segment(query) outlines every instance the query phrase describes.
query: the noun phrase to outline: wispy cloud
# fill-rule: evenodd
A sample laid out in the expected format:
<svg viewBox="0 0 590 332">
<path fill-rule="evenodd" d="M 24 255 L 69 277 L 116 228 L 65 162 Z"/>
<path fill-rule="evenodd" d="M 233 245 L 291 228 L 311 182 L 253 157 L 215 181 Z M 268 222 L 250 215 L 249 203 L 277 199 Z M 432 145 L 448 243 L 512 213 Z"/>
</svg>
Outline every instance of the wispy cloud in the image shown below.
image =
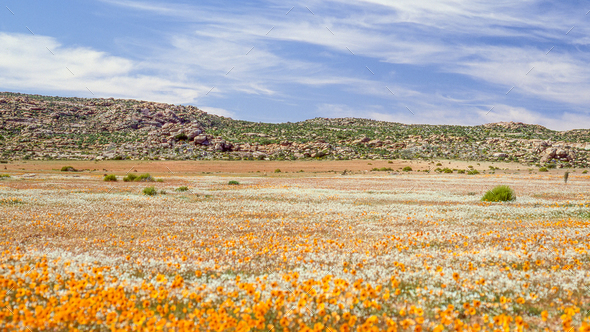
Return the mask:
<svg viewBox="0 0 590 332">
<path fill-rule="evenodd" d="M 158 36 L 130 35 L 118 42 L 134 46 L 119 54 L 105 52 L 99 48 L 62 45 L 58 39 L 45 36 L 28 36 L 11 33 L 1 33 L 0 66 L 0 85 L 17 89 L 28 89 L 34 87 L 48 91 L 84 92 L 86 84 L 98 95 L 209 105 L 213 109 L 227 110 L 229 100 L 257 100 L 256 105 L 279 100 L 327 114 L 331 112 L 418 123 L 444 123 L 469 124 L 505 120 L 540 122 L 554 121 L 560 128 L 568 128 L 567 119 L 581 119 L 568 126 L 580 126 L 588 113 L 583 106 L 589 102 L 590 72 L 586 67 L 590 57 L 588 51 L 590 27 L 585 23 L 585 2 L 549 3 L 538 0 L 503 2 L 456 0 L 427 1 L 347 0 L 312 1 L 292 7 L 276 0 L 261 1 L 255 5 L 237 2 L 223 7 L 214 2 L 201 3 L 119 0 L 98 0 L 101 4 L 116 8 L 138 24 L 145 21 L 158 27 Z M 259 108 L 236 107 L 235 117 L 252 118 Z M 52 57 L 41 44 L 57 50 Z M 406 107 L 416 111 L 416 117 L 407 111 Z M 494 105 L 494 113 L 484 115 Z M 557 109 L 552 113 L 548 105 Z"/>
</svg>

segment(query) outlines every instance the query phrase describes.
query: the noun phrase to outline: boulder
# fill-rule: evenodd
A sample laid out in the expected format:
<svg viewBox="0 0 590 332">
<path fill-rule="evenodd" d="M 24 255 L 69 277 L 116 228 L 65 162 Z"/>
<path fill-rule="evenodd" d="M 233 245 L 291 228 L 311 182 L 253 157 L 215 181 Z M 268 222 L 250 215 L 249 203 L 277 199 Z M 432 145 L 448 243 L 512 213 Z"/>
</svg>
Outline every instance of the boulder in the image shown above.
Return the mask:
<svg viewBox="0 0 590 332">
<path fill-rule="evenodd" d="M 557 149 L 553 148 L 547 148 L 541 153 L 540 157 L 540 162 L 546 162 L 552 159 L 556 156 L 556 153 Z"/>
<path fill-rule="evenodd" d="M 269 156 L 265 153 L 259 152 L 260 151 L 256 151 L 252 153 L 252 156 L 257 159 L 263 159 L 268 157 Z"/>
<path fill-rule="evenodd" d="M 498 153 L 494 153 L 493 156 L 493 157 L 498 158 L 507 158 L 508 156 L 508 154 L 504 153 L 496 152 Z"/>
<path fill-rule="evenodd" d="M 196 137 L 195 135 L 193 142 L 194 140 L 195 145 L 199 144 L 200 145 L 207 145 L 209 144 L 208 139 L 206 135 L 197 135 Z"/>
<path fill-rule="evenodd" d="M 202 132 L 202 130 L 198 129 L 197 130 L 193 130 L 187 134 L 188 140 L 190 141 L 194 139 L 195 137 L 199 136 Z"/>
<path fill-rule="evenodd" d="M 564 149 L 557 149 L 555 152 L 556 157 L 561 158 L 566 158 L 568 156 L 568 152 Z"/>
</svg>

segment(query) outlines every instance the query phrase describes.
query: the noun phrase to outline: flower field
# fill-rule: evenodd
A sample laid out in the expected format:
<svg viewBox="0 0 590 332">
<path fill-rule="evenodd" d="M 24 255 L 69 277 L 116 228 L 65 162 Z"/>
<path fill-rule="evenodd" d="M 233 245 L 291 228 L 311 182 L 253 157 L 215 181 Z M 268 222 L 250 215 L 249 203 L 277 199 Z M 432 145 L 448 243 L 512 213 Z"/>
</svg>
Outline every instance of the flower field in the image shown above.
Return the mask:
<svg viewBox="0 0 590 332">
<path fill-rule="evenodd" d="M 269 176 L 233 177 L 228 175 L 192 176 L 177 174 L 155 174 L 165 182 L 154 184 L 159 193 L 151 197 L 141 194 L 145 184 L 133 182 L 104 182 L 100 176 L 84 175 L 72 177 L 49 173 L 33 178 L 12 177 L 0 182 L 0 330 L 13 331 L 465 331 L 590 331 L 590 176 L 572 173 L 566 186 L 560 174 L 509 174 L 472 176 L 455 174 L 361 174 L 346 176 L 331 174 L 281 174 Z M 509 203 L 489 203 L 479 201 L 484 192 L 499 184 L 506 184 L 515 190 L 517 200 Z M 174 191 L 181 186 L 189 187 L 187 192 Z M 237 180 L 240 185 L 228 185 L 229 180 Z"/>
</svg>

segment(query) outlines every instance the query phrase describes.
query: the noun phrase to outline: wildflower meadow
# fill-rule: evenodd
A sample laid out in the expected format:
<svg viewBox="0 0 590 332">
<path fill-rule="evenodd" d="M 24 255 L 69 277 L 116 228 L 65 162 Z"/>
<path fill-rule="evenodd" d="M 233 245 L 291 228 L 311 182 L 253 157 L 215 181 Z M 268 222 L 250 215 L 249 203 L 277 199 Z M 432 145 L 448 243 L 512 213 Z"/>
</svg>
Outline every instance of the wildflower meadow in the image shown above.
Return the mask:
<svg viewBox="0 0 590 332">
<path fill-rule="evenodd" d="M 394 175 L 385 172 L 347 175 L 322 173 L 310 174 L 278 172 L 267 176 L 156 174 L 160 182 L 104 181 L 102 175 L 81 174 L 75 177 L 50 171 L 28 179 L 15 174 L 0 183 L 0 331 L 430 331 L 590 331 L 590 209 L 590 176 L 572 172 L 566 185 L 559 173 L 457 174 L 404 172 Z M 482 196 L 496 185 L 508 185 L 517 197 L 507 202 L 482 202 Z"/>
</svg>

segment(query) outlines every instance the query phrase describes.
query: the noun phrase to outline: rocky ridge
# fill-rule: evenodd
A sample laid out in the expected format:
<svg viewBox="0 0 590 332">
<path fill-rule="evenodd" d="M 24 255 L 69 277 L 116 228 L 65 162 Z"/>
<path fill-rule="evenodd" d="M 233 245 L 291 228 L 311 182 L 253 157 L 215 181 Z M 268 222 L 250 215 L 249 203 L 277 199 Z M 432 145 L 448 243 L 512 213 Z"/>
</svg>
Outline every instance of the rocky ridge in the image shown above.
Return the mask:
<svg viewBox="0 0 590 332">
<path fill-rule="evenodd" d="M 295 123 L 269 124 L 244 121 L 208 114 L 195 107 L 131 100 L 65 98 L 0 92 L 0 151 L 4 160 L 35 159 L 87 159 L 92 160 L 115 159 L 159 159 L 163 160 L 200 159 L 357 159 L 433 159 L 438 158 L 483 161 L 503 160 L 520 162 L 524 164 L 554 164 L 558 167 L 587 167 L 590 154 L 590 130 L 553 131 L 541 126 L 512 122 L 496 123 L 474 126 L 408 125 L 397 123 L 354 118 L 317 118 Z"/>
</svg>

